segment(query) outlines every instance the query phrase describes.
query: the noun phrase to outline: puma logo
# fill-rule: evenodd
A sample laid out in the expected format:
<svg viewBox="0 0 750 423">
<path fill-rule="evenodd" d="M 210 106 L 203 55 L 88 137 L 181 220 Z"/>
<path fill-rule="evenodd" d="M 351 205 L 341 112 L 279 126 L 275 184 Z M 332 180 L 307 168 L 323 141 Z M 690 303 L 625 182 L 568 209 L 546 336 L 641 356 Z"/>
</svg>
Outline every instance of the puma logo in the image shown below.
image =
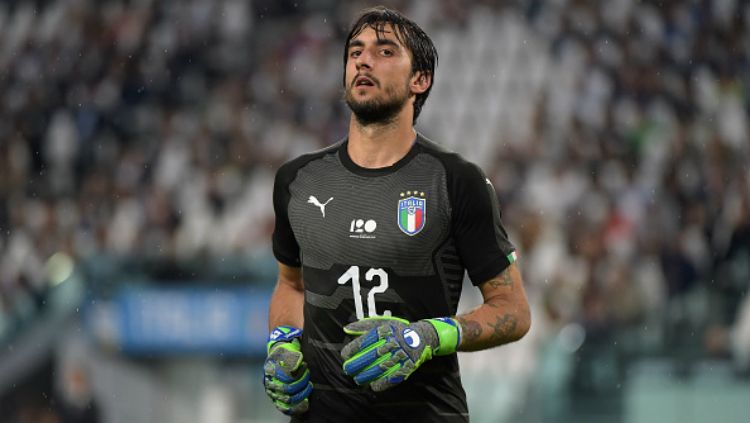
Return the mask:
<svg viewBox="0 0 750 423">
<path fill-rule="evenodd" d="M 320 208 L 324 219 L 325 217 L 325 207 L 328 203 L 334 199 L 333 197 L 330 197 L 326 202 L 321 204 L 318 199 L 314 196 L 310 195 L 312 196 L 309 196 L 308 203 L 312 204 Z"/>
</svg>

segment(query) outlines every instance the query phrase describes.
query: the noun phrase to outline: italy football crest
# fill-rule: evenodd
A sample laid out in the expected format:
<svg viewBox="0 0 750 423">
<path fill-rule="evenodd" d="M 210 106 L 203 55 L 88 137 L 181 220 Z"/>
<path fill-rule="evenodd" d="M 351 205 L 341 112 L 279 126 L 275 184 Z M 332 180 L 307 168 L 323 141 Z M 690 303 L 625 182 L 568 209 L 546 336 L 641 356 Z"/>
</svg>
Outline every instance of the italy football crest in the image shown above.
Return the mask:
<svg viewBox="0 0 750 423">
<path fill-rule="evenodd" d="M 398 203 L 398 224 L 401 231 L 410 236 L 413 236 L 420 232 L 424 227 L 426 219 L 426 200 L 423 192 L 411 191 L 405 193 L 401 193 L 401 198 Z"/>
</svg>

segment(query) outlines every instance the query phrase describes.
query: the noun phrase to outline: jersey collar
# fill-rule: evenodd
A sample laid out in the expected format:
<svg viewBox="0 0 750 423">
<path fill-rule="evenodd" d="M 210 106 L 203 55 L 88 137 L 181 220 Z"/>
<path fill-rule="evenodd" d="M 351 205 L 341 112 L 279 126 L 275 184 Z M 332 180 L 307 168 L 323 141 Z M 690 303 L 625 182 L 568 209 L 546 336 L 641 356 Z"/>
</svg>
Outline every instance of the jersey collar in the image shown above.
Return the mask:
<svg viewBox="0 0 750 423">
<path fill-rule="evenodd" d="M 346 138 L 339 148 L 338 155 L 343 166 L 353 173 L 362 176 L 373 177 L 378 176 L 382 176 L 394 173 L 407 164 L 416 156 L 419 151 L 419 140 L 423 138 L 418 132 L 416 137 L 409 152 L 397 162 L 390 166 L 378 168 L 365 168 L 358 165 L 352 161 L 348 153 L 348 138 Z"/>
</svg>

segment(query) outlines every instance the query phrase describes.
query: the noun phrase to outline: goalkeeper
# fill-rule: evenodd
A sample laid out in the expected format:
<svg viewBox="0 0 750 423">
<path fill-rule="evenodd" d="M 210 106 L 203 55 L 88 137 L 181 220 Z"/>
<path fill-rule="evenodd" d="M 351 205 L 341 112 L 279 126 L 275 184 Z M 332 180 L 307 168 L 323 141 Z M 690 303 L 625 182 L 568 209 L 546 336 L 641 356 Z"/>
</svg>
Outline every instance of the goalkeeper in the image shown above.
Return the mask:
<svg viewBox="0 0 750 423">
<path fill-rule="evenodd" d="M 520 339 L 530 327 L 530 314 L 513 246 L 508 240 L 494 188 L 479 167 L 447 151 L 415 131 L 414 125 L 432 87 L 438 55 L 429 37 L 413 22 L 397 12 L 381 7 L 364 11 L 352 27 L 344 47 L 344 98 L 352 112 L 347 137 L 323 150 L 301 156 L 283 165 L 276 173 L 273 200 L 276 218 L 272 246 L 279 265 L 279 277 L 270 303 L 270 328 L 264 379 L 265 390 L 279 411 L 292 416 L 292 422 L 468 422 L 468 410 L 455 352 L 486 349 Z M 455 316 L 465 272 L 482 293 L 485 302 L 468 314 Z"/>
</svg>

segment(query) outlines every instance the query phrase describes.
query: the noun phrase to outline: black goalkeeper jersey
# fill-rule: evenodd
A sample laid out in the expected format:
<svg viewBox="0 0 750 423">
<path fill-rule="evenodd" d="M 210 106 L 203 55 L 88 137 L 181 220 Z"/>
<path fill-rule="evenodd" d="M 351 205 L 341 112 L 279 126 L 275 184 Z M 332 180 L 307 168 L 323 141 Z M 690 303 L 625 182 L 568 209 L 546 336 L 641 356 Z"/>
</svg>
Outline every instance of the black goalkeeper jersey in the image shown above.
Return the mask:
<svg viewBox="0 0 750 423">
<path fill-rule="evenodd" d="M 468 418 L 465 394 L 460 381 L 456 354 L 432 358 L 403 383 L 377 395 L 357 385 L 342 370 L 341 348 L 352 339 L 344 335 L 343 326 L 364 317 L 389 315 L 411 320 L 455 315 L 465 270 L 475 286 L 499 274 L 510 264 L 509 255 L 514 251 L 501 224 L 496 195 L 492 185 L 479 168 L 418 135 L 409 154 L 388 168 L 369 169 L 358 166 L 348 157 L 346 140 L 320 151 L 302 156 L 283 165 L 277 172 L 273 197 L 276 221 L 273 237 L 273 251 L 278 261 L 289 266 L 302 267 L 305 295 L 302 351 L 309 366 L 314 387 L 308 413 L 292 420 L 311 422 L 467 422 Z"/>
</svg>

